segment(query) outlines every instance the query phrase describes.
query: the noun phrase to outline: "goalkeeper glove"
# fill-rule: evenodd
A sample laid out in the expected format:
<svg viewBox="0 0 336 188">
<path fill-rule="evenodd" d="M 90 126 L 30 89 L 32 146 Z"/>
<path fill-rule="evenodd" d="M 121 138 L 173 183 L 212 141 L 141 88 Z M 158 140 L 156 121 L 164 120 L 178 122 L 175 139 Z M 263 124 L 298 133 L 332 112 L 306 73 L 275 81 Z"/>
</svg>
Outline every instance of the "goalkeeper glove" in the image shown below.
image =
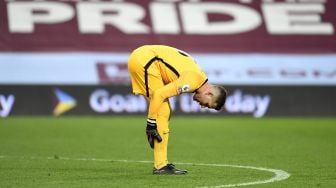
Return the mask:
<svg viewBox="0 0 336 188">
<path fill-rule="evenodd" d="M 162 140 L 162 139 L 157 130 L 157 126 L 156 121 L 155 119 L 147 119 L 147 124 L 146 131 L 147 139 L 149 143 L 151 148 L 154 149 L 154 141 L 155 139 L 159 142 L 163 141 Z"/>
</svg>

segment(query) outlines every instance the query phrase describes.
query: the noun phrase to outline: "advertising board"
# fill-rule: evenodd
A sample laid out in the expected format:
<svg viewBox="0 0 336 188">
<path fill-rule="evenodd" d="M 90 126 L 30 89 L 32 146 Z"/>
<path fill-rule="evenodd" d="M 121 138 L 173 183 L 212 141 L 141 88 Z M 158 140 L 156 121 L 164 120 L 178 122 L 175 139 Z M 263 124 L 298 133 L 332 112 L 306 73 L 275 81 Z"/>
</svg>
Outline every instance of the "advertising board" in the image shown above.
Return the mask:
<svg viewBox="0 0 336 188">
<path fill-rule="evenodd" d="M 225 85 L 312 85 L 336 85 L 336 54 L 204 54 L 192 53 L 193 57 L 199 65 L 206 73 L 210 82 Z M 130 80 L 127 65 L 128 53 L 19 53 L 0 53 L 0 84 L 51 85 L 93 85 L 97 84 L 118 85 L 130 85 Z"/>
<path fill-rule="evenodd" d="M 147 114 L 147 101 L 141 96 L 133 95 L 129 86 L 57 86 L 42 86 L 9 85 L 0 87 L 0 113 L 1 117 L 24 115 L 39 115 L 56 116 L 79 115 L 93 115 L 102 116 Z M 275 86 L 228 86 L 229 95 L 222 111 L 218 111 L 202 108 L 193 100 L 191 94 L 183 94 L 170 100 L 171 107 L 174 115 L 200 115 L 235 116 L 237 115 L 250 117 L 285 116 L 335 116 L 336 112 L 334 109 L 336 102 L 333 97 L 336 96 L 336 87 L 324 86 L 325 87 L 303 86 L 299 87 L 293 86 L 273 87 Z"/>
<path fill-rule="evenodd" d="M 0 2 L 0 51 L 34 52 L 43 51 L 85 51 L 128 52 L 143 44 L 165 44 L 175 46 L 187 51 L 212 53 L 217 52 L 235 52 L 246 53 L 255 52 L 278 53 L 332 53 L 336 52 L 335 39 L 336 12 L 335 10 L 336 2 L 331 0 L 210 0 L 117 0 L 5 0 Z"/>
</svg>

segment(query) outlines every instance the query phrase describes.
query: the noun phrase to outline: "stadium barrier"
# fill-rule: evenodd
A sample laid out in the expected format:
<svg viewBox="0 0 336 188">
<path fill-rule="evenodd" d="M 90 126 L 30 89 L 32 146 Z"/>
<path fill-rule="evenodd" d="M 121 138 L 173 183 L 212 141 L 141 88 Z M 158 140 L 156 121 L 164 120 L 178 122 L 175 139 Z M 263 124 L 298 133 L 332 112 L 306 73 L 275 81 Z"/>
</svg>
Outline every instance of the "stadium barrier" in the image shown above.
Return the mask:
<svg viewBox="0 0 336 188">
<path fill-rule="evenodd" d="M 0 116 L 3 117 L 27 115 L 65 116 L 78 115 L 90 115 L 97 116 L 146 114 L 147 108 L 147 101 L 141 96 L 132 95 L 130 86 L 121 85 L 117 86 L 101 85 L 102 86 L 92 85 L 37 85 L 33 86 L 27 85 L 0 85 Z M 330 86 L 232 86 L 227 87 L 229 94 L 223 110 L 218 112 L 213 110 L 203 109 L 193 100 L 191 94 L 185 94 L 172 98 L 170 101 L 174 115 L 198 115 L 235 116 L 259 117 L 272 116 L 335 116 L 336 112 L 334 109 L 336 102 L 333 97 L 336 96 L 336 87 Z"/>
</svg>

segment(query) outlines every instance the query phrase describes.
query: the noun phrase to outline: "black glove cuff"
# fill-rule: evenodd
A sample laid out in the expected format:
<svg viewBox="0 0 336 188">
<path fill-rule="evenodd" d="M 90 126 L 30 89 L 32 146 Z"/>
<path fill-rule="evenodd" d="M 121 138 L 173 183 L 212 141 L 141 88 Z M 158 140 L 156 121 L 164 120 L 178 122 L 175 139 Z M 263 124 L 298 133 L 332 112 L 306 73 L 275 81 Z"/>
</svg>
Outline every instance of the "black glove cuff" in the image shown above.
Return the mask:
<svg viewBox="0 0 336 188">
<path fill-rule="evenodd" d="M 148 118 L 147 121 L 147 128 L 150 129 L 156 129 L 157 125 L 156 126 L 156 121 L 157 120 Z"/>
</svg>

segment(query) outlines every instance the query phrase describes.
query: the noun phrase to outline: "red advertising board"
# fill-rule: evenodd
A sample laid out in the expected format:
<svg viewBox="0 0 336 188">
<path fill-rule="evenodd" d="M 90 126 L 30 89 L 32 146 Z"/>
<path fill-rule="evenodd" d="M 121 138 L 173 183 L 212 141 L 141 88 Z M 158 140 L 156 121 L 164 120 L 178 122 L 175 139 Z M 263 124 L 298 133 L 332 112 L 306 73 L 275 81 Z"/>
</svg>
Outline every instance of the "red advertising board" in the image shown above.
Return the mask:
<svg viewBox="0 0 336 188">
<path fill-rule="evenodd" d="M 332 0 L 126 0 L 103 0 L 99 1 L 79 0 L 5 0 L 0 2 L 0 51 L 7 52 L 77 51 L 128 52 L 142 44 L 165 44 L 170 45 L 193 52 L 206 52 L 231 53 L 235 52 L 246 53 L 254 52 L 269 53 L 336 53 L 336 33 L 335 29 L 336 21 L 336 1 Z"/>
</svg>

